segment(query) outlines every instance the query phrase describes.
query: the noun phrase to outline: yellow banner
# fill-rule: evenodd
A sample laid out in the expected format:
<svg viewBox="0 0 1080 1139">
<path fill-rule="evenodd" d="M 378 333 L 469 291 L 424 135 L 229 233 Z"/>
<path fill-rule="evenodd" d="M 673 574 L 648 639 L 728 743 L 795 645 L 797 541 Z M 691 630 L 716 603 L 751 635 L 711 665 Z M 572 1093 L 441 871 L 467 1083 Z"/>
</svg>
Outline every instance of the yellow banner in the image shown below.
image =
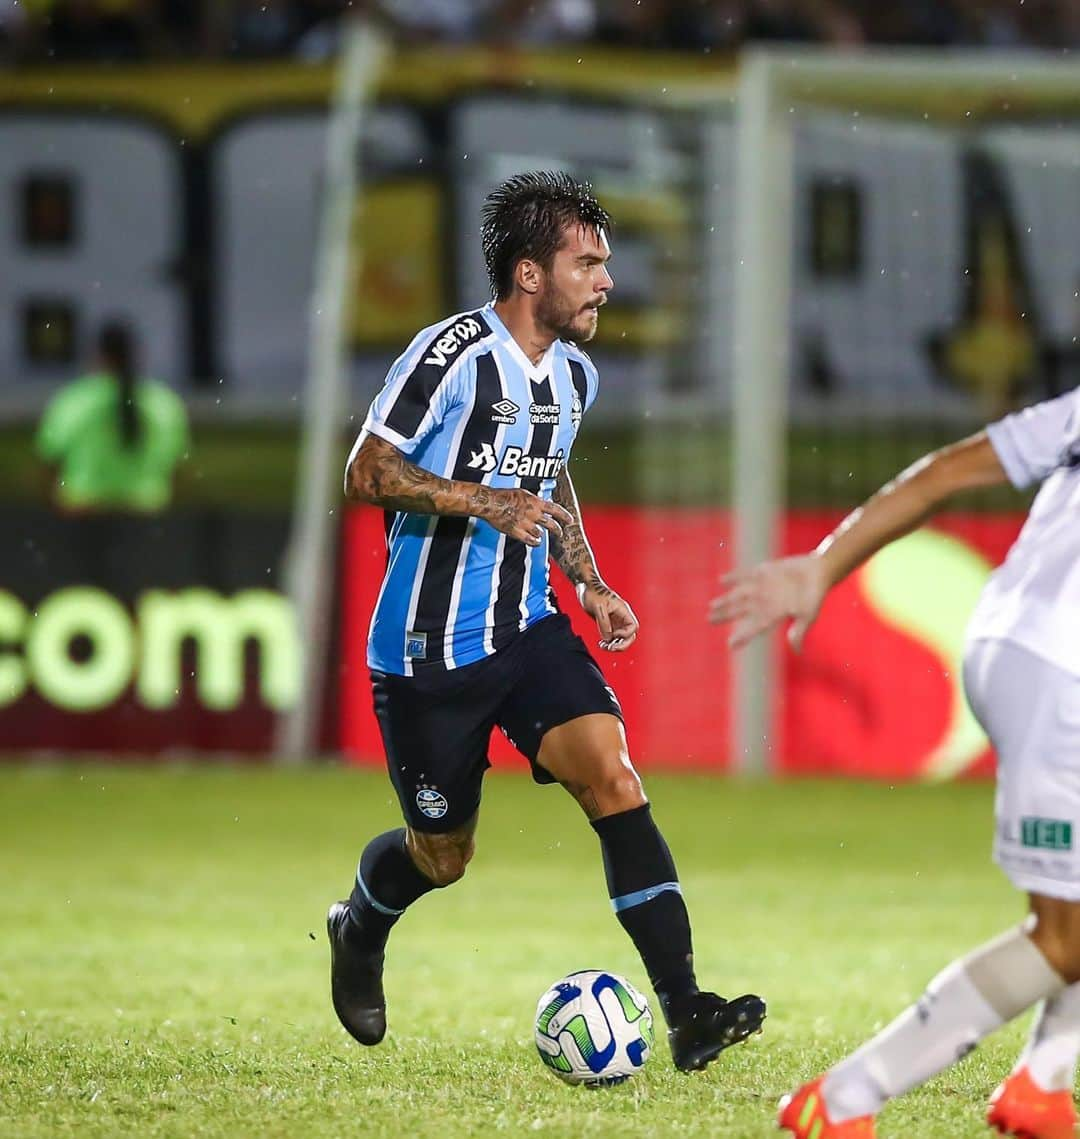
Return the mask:
<svg viewBox="0 0 1080 1139">
<path fill-rule="evenodd" d="M 270 63 L 136 64 L 105 68 L 71 65 L 23 68 L 0 74 L 0 108 L 18 106 L 84 109 L 89 104 L 108 112 L 126 111 L 148 114 L 188 133 L 195 142 L 209 134 L 226 119 L 269 106 L 325 105 L 333 88 L 334 66 L 283 61 Z M 735 69 L 729 64 L 676 54 L 603 51 L 554 51 L 542 52 L 427 49 L 399 51 L 382 74 L 377 90 L 379 99 L 437 103 L 476 88 L 506 87 L 539 92 L 557 90 L 585 96 L 627 98 L 637 103 L 674 106 L 731 94 Z"/>
</svg>

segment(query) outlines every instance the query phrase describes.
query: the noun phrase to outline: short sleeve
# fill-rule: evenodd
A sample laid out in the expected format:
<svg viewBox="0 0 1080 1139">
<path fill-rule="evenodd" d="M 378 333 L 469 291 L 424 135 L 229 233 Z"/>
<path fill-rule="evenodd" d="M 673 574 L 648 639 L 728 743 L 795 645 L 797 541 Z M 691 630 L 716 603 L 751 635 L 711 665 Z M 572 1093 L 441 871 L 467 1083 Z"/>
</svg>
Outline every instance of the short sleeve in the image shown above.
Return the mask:
<svg viewBox="0 0 1080 1139">
<path fill-rule="evenodd" d="M 403 357 L 392 367 L 382 389 L 371 405 L 363 428 L 364 432 L 374 434 L 392 444 L 408 456 L 412 455 L 429 435 L 440 427 L 450 409 L 459 400 L 461 368 L 441 369 L 436 365 Z"/>
<path fill-rule="evenodd" d="M 462 403 L 471 378 L 475 373 L 475 352 L 470 349 L 492 333 L 480 314 L 465 314 L 420 333 L 390 369 L 383 387 L 371 405 L 361 431 L 350 453 L 346 466 L 346 481 L 350 464 L 366 436 L 372 434 L 390 443 L 408 457 L 412 457 L 432 434 L 439 429 L 452 409 Z"/>
<path fill-rule="evenodd" d="M 54 464 L 60 462 L 76 436 L 92 399 L 93 385 L 92 378 L 84 378 L 66 386 L 56 393 L 47 405 L 39 425 L 35 440 L 35 449 L 38 456 L 44 462 Z"/>
<path fill-rule="evenodd" d="M 597 369 L 590 363 L 586 370 L 586 374 L 588 385 L 588 392 L 585 411 L 588 411 L 596 400 L 599 390 L 599 378 Z"/>
<path fill-rule="evenodd" d="M 176 464 L 189 450 L 190 442 L 187 412 L 185 404 L 178 394 L 165 385 L 151 381 L 145 381 L 148 401 L 153 410 L 154 435 L 153 444 L 162 464 L 170 467 Z"/>
<path fill-rule="evenodd" d="M 599 379 L 597 370 L 590 357 L 575 345 L 567 345 L 566 350 L 571 376 L 577 397 L 582 403 L 582 412 L 587 412 L 596 400 L 599 388 Z"/>
<path fill-rule="evenodd" d="M 591 358 L 585 353 L 579 350 L 579 356 L 582 362 L 585 374 L 587 391 L 585 403 L 585 411 L 589 410 L 595 401 L 599 391 L 599 378 L 598 371 Z"/>
<path fill-rule="evenodd" d="M 1043 480 L 1060 466 L 1080 464 L 1080 391 L 1074 391 L 1062 396 L 1034 405 L 988 426 L 987 435 L 1011 483 L 1019 489 Z"/>
</svg>

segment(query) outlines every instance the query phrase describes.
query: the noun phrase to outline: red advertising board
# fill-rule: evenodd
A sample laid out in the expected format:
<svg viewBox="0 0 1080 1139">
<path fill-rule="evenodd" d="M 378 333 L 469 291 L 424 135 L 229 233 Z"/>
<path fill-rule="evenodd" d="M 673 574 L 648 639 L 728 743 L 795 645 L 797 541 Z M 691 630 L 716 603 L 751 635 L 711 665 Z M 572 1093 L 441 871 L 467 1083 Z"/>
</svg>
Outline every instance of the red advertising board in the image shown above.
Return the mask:
<svg viewBox="0 0 1080 1139">
<path fill-rule="evenodd" d="M 965 622 L 983 581 L 1016 537 L 1023 515 L 954 514 L 942 515 L 935 525 L 885 550 L 832 594 L 800 657 L 776 639 L 782 663 L 771 766 L 779 772 L 890 778 L 943 778 L 987 771 L 990 759 L 987 743 L 963 701 L 959 672 Z M 586 509 L 589 537 L 605 577 L 632 603 L 641 622 L 641 635 L 631 651 L 613 656 L 593 648 L 623 705 L 634 760 L 641 768 L 724 769 L 730 765 L 730 656 L 723 631 L 706 624 L 705 613 L 721 572 L 730 565 L 731 514 L 724 510 L 607 507 Z M 357 763 L 381 763 L 381 747 L 371 705 L 365 661 L 367 627 L 385 563 L 384 530 L 379 512 L 356 508 L 346 515 L 344 533 L 341 725 L 342 750 Z M 790 553 L 809 549 L 838 521 L 838 514 L 793 511 L 786 520 L 782 546 Z M 558 570 L 552 574 L 561 604 L 590 646 L 598 639 Z M 497 732 L 491 745 L 494 763 L 526 768 Z"/>
</svg>

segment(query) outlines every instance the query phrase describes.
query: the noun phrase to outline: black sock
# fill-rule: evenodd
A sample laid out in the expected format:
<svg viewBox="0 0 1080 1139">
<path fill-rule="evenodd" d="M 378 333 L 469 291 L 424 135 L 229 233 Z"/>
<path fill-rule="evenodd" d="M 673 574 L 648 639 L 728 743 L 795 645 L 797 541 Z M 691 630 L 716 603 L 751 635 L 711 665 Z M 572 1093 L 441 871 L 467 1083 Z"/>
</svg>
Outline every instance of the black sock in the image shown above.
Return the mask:
<svg viewBox="0 0 1080 1139">
<path fill-rule="evenodd" d="M 673 861 L 667 845 L 652 819 L 649 804 L 595 820 L 592 825 L 600 838 L 609 893 L 617 917 L 637 948 L 666 1017 L 670 1021 L 670 1007 L 698 990 L 694 974 L 690 924 Z"/>
<path fill-rule="evenodd" d="M 349 899 L 351 913 L 360 930 L 366 947 L 379 951 L 385 946 L 390 930 L 407 907 L 436 886 L 417 868 L 407 850 L 404 827 L 382 834 L 371 840 L 361 856 L 355 885 Z"/>
</svg>

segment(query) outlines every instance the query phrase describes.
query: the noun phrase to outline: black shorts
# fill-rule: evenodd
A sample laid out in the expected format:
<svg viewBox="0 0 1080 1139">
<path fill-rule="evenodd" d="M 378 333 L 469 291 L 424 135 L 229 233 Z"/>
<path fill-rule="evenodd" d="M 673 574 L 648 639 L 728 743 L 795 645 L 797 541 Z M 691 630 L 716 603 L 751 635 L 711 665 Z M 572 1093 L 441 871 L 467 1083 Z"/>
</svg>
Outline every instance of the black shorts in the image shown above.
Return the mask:
<svg viewBox="0 0 1080 1139">
<path fill-rule="evenodd" d="M 497 725 L 531 765 L 534 780 L 545 784 L 555 779 L 536 762 L 541 740 L 549 729 L 590 713 L 608 713 L 623 718 L 617 699 L 581 638 L 573 633 L 568 617 L 561 613 L 537 621 L 502 650 L 478 662 L 450 671 L 421 670 L 413 678 L 372 671 L 375 710 L 382 734 L 390 775 L 409 826 L 436 834 L 462 826 L 479 807 L 483 775 L 490 764 L 487 753 L 491 731 Z"/>
</svg>

